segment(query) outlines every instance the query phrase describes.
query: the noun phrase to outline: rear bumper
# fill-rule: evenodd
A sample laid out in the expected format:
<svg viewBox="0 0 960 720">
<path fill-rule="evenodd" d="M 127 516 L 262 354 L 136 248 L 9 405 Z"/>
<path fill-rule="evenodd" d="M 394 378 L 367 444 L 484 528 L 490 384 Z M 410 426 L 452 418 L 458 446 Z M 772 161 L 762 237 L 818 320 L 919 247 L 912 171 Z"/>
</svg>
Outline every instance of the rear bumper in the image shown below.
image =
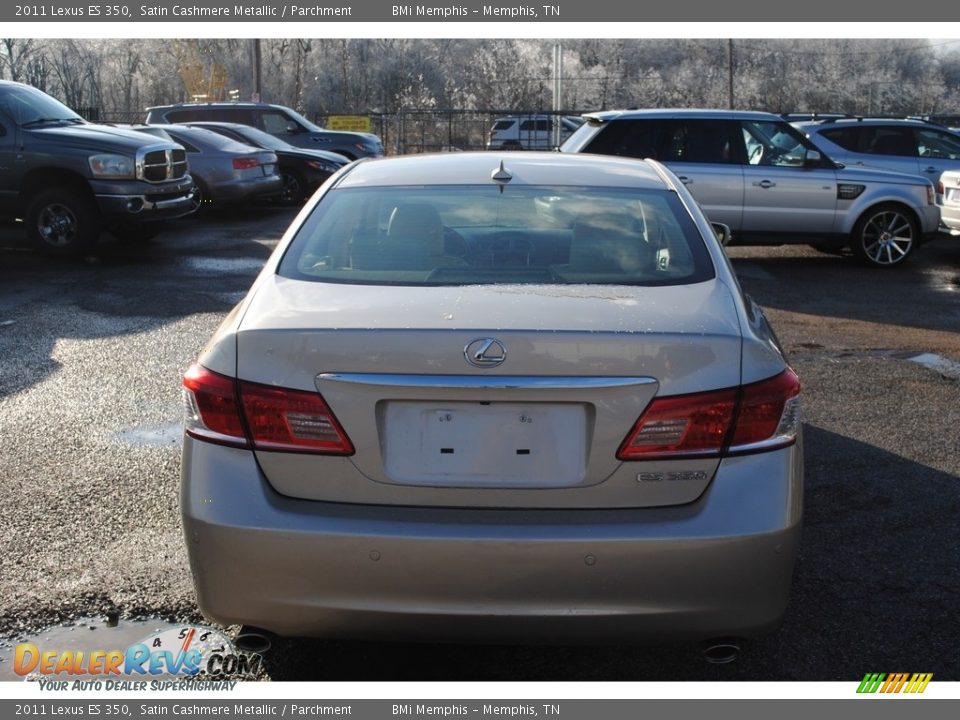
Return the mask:
<svg viewBox="0 0 960 720">
<path fill-rule="evenodd" d="M 241 180 L 233 180 L 220 184 L 208 183 L 211 200 L 221 202 L 238 202 L 255 197 L 278 194 L 282 191 L 283 184 L 280 176 L 276 174 Z"/>
<path fill-rule="evenodd" d="M 776 626 L 786 606 L 799 537 L 802 499 L 802 449 L 798 446 L 774 452 L 724 460 L 708 490 L 695 503 L 671 508 L 600 510 L 468 510 L 335 504 L 291 499 L 275 493 L 262 476 L 251 453 L 185 438 L 181 498 L 185 535 L 200 607 L 207 617 L 224 624 L 249 624 L 284 635 L 353 638 L 489 641 L 620 642 L 632 639 L 752 636 Z"/>
<path fill-rule="evenodd" d="M 944 204 L 940 206 L 940 223 L 952 234 L 960 233 L 960 205 L 954 205 Z"/>
<path fill-rule="evenodd" d="M 941 222 L 942 207 L 938 205 L 925 205 L 920 221 L 921 223 L 921 234 L 927 239 L 936 236 Z"/>
</svg>

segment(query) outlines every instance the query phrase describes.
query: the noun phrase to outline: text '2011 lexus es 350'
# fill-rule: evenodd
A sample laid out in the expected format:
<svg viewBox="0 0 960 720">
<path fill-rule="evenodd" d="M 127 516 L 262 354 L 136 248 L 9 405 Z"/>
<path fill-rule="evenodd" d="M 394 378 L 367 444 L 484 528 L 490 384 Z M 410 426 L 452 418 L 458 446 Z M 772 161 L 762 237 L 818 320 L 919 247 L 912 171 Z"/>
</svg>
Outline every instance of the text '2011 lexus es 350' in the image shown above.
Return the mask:
<svg viewBox="0 0 960 720">
<path fill-rule="evenodd" d="M 611 157 L 503 152 L 361 160 L 330 178 L 295 220 L 244 300 L 230 314 L 184 377 L 186 422 L 181 498 L 185 535 L 200 608 L 209 619 L 286 636 L 528 642 L 599 642 L 678 638 L 702 641 L 755 635 L 775 626 L 786 608 L 800 530 L 803 476 L 799 385 L 759 307 L 743 295 L 714 229 L 675 175 L 656 162 Z"/>
</svg>

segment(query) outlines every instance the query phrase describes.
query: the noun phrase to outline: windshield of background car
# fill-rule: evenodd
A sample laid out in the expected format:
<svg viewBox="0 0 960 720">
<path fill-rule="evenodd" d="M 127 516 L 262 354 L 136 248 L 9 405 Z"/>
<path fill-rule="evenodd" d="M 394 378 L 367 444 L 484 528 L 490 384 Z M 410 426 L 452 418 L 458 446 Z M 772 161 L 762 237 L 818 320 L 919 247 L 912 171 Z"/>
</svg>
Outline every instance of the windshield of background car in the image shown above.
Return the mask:
<svg viewBox="0 0 960 720">
<path fill-rule="evenodd" d="M 167 131 L 180 144 L 189 143 L 200 152 L 212 150 L 229 153 L 248 153 L 256 149 L 249 145 L 204 128 L 192 127 L 188 128 L 178 128 Z"/>
<path fill-rule="evenodd" d="M 248 139 L 260 147 L 273 150 L 286 150 L 292 148 L 289 144 L 268 133 L 252 127 L 244 127 L 240 132 L 234 130 L 242 141 Z"/>
<path fill-rule="evenodd" d="M 480 186 L 446 186 L 337 188 L 326 194 L 298 231 L 280 263 L 279 275 L 296 279 L 357 284 L 434 285 L 515 284 L 595 284 L 672 285 L 698 282 L 714 278 L 714 268 L 703 237 L 676 193 L 665 190 L 577 187 L 499 186 L 492 184 Z"/>
<path fill-rule="evenodd" d="M 23 125 L 40 120 L 82 120 L 80 116 L 58 101 L 42 92 L 29 87 L 6 86 L 4 94 L 0 98 L 0 108 L 13 119 L 16 124 Z"/>
</svg>

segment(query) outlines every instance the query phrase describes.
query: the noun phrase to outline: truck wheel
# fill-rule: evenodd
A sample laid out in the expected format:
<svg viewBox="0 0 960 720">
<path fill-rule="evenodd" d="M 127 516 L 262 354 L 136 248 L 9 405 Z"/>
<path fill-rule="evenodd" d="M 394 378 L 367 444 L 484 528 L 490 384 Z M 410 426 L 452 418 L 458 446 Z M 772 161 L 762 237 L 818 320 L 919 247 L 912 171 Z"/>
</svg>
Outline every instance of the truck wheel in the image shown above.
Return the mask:
<svg viewBox="0 0 960 720">
<path fill-rule="evenodd" d="M 76 191 L 68 188 L 56 188 L 38 193 L 28 204 L 26 214 L 27 233 L 30 240 L 46 253 L 65 255 L 78 255 L 92 250 L 98 239 L 102 229 L 102 220 L 98 211 L 92 202 Z"/>
<path fill-rule="evenodd" d="M 878 268 L 890 268 L 901 264 L 905 261 L 919 241 L 919 227 L 917 222 L 909 211 L 897 204 L 883 204 L 870 209 L 858 220 L 851 237 L 850 246 L 855 256 L 862 262 L 871 267 Z"/>
</svg>

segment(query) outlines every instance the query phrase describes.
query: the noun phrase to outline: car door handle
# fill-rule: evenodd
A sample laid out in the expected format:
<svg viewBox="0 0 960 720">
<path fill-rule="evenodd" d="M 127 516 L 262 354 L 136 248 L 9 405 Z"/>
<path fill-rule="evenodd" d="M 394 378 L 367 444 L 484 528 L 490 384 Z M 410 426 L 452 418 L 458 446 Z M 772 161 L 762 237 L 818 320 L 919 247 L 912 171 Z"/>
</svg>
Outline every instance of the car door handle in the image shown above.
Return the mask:
<svg viewBox="0 0 960 720">
<path fill-rule="evenodd" d="M 761 181 L 751 183 L 755 186 L 760 187 L 765 189 L 773 187 L 777 184 L 769 180 L 766 179 Z"/>
<path fill-rule="evenodd" d="M 937 168 L 933 166 L 928 166 L 925 170 L 925 172 L 930 173 L 932 173 L 937 172 Z"/>
<path fill-rule="evenodd" d="M 686 176 L 678 176 L 678 179 L 685 185 L 693 184 L 694 180 Z"/>
</svg>

